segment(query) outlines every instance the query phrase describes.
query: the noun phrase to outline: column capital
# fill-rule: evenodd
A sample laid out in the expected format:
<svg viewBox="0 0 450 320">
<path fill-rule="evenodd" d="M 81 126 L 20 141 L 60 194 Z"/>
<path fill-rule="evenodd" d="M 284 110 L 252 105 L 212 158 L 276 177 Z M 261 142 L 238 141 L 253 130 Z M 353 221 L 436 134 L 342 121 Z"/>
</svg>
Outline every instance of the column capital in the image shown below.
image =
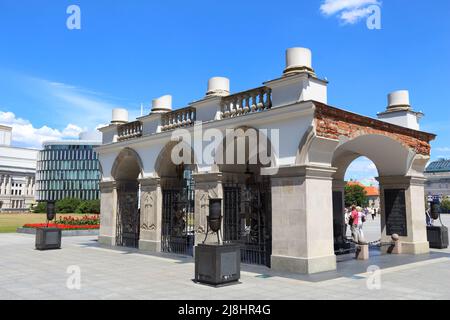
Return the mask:
<svg viewBox="0 0 450 320">
<path fill-rule="evenodd" d="M 222 172 L 208 172 L 204 173 L 194 173 L 193 176 L 195 183 L 204 183 L 217 182 L 221 182 L 222 180 L 223 175 Z"/>
<path fill-rule="evenodd" d="M 117 182 L 115 181 L 101 181 L 99 184 L 100 189 L 101 193 L 109 193 L 113 191 L 114 188 L 115 190 L 117 186 Z"/>
<path fill-rule="evenodd" d="M 384 187 L 389 187 L 387 186 L 396 187 L 394 186 L 401 187 L 407 187 L 411 185 L 419 186 L 423 186 L 426 182 L 426 178 L 422 176 L 385 176 L 381 177 L 377 177 L 376 180 Z"/>
<path fill-rule="evenodd" d="M 337 168 L 327 166 L 305 165 L 297 165 L 293 166 L 274 167 L 266 168 L 261 168 L 261 175 L 271 176 L 274 178 L 302 177 L 308 179 L 312 179 L 331 180 L 337 169 Z"/>
<path fill-rule="evenodd" d="M 160 184 L 161 179 L 158 177 L 145 177 L 147 178 L 138 179 L 138 180 L 142 187 L 149 186 L 156 186 Z"/>
</svg>

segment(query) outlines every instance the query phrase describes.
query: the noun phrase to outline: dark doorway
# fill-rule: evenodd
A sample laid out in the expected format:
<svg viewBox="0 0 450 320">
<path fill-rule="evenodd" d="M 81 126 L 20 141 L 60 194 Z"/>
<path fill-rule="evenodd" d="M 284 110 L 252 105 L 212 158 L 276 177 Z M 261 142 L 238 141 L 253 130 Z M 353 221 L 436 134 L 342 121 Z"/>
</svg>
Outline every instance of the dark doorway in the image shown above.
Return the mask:
<svg viewBox="0 0 450 320">
<path fill-rule="evenodd" d="M 195 240 L 194 225 L 194 217 L 195 199 L 194 182 L 192 176 L 192 170 L 182 165 L 177 168 L 178 178 L 162 189 L 163 199 L 162 222 L 162 251 L 165 252 L 193 256 L 193 248 Z"/>
<path fill-rule="evenodd" d="M 264 178 L 257 182 L 253 181 L 247 183 L 237 184 L 224 184 L 224 241 L 241 245 L 241 262 L 250 264 L 263 265 L 270 267 L 271 247 L 272 243 L 271 232 L 271 187 L 269 178 Z"/>
<path fill-rule="evenodd" d="M 118 182 L 117 195 L 118 202 L 117 205 L 116 238 L 116 245 L 135 248 L 138 248 L 139 243 L 140 219 L 140 214 L 138 206 L 139 200 L 139 186 L 137 181 L 127 182 Z"/>
</svg>

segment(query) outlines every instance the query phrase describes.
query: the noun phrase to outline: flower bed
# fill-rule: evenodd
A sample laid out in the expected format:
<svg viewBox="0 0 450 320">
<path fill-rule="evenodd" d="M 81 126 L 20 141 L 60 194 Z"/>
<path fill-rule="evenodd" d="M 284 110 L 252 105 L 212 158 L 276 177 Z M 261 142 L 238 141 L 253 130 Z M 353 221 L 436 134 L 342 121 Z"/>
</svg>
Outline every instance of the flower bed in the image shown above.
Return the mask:
<svg viewBox="0 0 450 320">
<path fill-rule="evenodd" d="M 99 229 L 101 225 L 73 225 L 59 224 L 49 223 L 48 225 L 45 223 L 40 223 L 38 224 L 26 224 L 22 227 L 25 228 L 33 228 L 31 229 L 39 228 L 43 228 L 47 227 L 54 228 L 58 228 L 64 230 L 86 230 Z"/>
<path fill-rule="evenodd" d="M 63 217 L 57 220 L 56 223 L 48 223 L 50 224 L 45 223 L 25 224 L 22 228 L 41 228 L 46 227 L 57 228 L 65 230 L 85 230 L 100 229 L 100 219 L 98 215 L 89 216 L 87 215 L 81 218 L 77 218 L 69 216 L 70 217 Z"/>
</svg>

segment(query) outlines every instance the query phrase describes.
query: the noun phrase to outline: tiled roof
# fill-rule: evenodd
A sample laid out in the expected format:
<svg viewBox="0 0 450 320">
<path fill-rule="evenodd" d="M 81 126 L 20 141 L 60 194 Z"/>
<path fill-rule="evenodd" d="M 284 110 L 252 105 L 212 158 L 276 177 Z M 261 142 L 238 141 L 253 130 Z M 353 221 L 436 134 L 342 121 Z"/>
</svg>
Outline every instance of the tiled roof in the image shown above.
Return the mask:
<svg viewBox="0 0 450 320">
<path fill-rule="evenodd" d="M 366 186 L 361 183 L 357 181 L 350 181 L 346 184 L 350 186 L 354 185 L 358 185 L 364 188 L 367 194 L 367 196 L 376 197 L 374 196 L 379 196 L 379 191 L 378 187 L 372 186 Z"/>
<path fill-rule="evenodd" d="M 425 172 L 431 173 L 436 172 L 450 172 L 450 159 L 440 159 L 429 164 L 426 169 Z"/>
</svg>

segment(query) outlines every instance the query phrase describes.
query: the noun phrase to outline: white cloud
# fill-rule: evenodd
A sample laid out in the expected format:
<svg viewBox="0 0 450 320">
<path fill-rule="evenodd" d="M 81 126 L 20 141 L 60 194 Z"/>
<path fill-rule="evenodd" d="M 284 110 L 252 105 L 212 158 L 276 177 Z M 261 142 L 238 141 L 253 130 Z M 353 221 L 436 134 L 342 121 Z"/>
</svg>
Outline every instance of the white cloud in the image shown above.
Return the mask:
<svg viewBox="0 0 450 320">
<path fill-rule="evenodd" d="M 88 90 L 72 85 L 36 78 L 28 78 L 34 85 L 32 89 L 35 91 L 41 89 L 46 95 L 46 99 L 49 100 L 49 104 L 62 119 L 91 128 L 95 128 L 99 123 L 103 123 L 110 120 L 112 109 L 118 106 L 107 101 L 109 99 L 104 94 Z M 63 106 L 63 108 L 59 107 L 57 106 Z"/>
<path fill-rule="evenodd" d="M 372 161 L 365 157 L 360 157 L 352 162 L 347 169 L 345 177 L 346 181 L 352 180 L 356 180 L 368 186 L 373 185 L 379 185 L 375 177 L 378 177 L 378 172 L 376 166 Z"/>
<path fill-rule="evenodd" d="M 440 148 L 436 148 L 433 150 L 440 152 L 450 152 L 450 147 L 438 147 Z"/>
<path fill-rule="evenodd" d="M 378 0 L 325 0 L 322 4 L 320 8 L 323 15 L 327 16 L 331 16 L 337 14 L 340 20 L 345 24 L 354 24 L 363 18 L 367 17 L 371 14 L 370 5 L 382 5 Z"/>
<path fill-rule="evenodd" d="M 68 124 L 62 131 L 45 126 L 45 125 L 39 128 L 35 128 L 30 121 L 18 117 L 13 113 L 0 111 L 0 124 L 12 127 L 13 129 L 12 138 L 14 145 L 19 145 L 25 147 L 40 149 L 44 141 L 52 140 L 71 139 L 77 139 L 80 132 L 85 130 L 73 124 Z"/>
</svg>

